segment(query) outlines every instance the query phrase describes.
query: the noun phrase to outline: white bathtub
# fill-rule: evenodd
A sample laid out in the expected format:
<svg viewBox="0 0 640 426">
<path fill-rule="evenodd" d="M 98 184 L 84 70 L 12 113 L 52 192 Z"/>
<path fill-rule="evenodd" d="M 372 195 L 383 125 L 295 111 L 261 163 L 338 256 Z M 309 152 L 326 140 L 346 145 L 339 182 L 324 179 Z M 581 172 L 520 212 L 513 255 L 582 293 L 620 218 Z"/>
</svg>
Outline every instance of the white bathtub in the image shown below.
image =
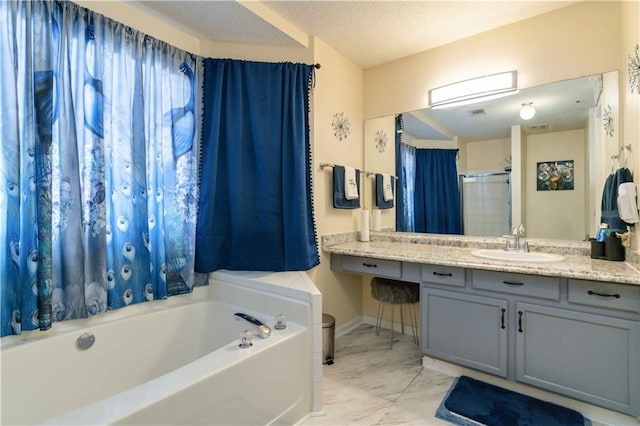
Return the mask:
<svg viewBox="0 0 640 426">
<path fill-rule="evenodd" d="M 88 319 L 56 323 L 51 331 L 38 331 L 3 338 L 0 359 L 2 370 L 1 424 L 203 424 L 214 425 L 294 424 L 319 409 L 319 367 L 313 363 L 321 363 L 314 329 L 320 328 L 319 294 L 305 273 L 240 273 L 218 272 L 212 275 L 209 286 L 195 289 L 194 293 L 125 308 Z M 239 336 L 250 324 L 234 319 L 235 311 L 251 314 L 273 328 L 271 336 L 265 339 L 255 337 L 251 348 L 239 348 Z M 93 333 L 96 342 L 88 350 L 78 350 L 75 340 L 84 333 Z M 285 314 L 288 327 L 276 331 L 273 327 L 275 314 Z"/>
</svg>

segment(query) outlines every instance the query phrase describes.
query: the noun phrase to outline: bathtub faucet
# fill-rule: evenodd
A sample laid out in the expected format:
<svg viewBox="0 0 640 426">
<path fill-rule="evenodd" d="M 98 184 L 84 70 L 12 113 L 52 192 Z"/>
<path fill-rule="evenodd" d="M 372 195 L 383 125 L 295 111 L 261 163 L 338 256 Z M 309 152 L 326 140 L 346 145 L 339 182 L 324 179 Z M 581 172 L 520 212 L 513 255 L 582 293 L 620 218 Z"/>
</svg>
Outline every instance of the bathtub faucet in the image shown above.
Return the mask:
<svg viewBox="0 0 640 426">
<path fill-rule="evenodd" d="M 238 320 L 242 319 L 251 324 L 258 335 L 262 338 L 266 338 L 270 336 L 271 330 L 267 325 L 263 323 L 259 320 L 252 316 L 244 313 L 234 313 Z"/>
</svg>

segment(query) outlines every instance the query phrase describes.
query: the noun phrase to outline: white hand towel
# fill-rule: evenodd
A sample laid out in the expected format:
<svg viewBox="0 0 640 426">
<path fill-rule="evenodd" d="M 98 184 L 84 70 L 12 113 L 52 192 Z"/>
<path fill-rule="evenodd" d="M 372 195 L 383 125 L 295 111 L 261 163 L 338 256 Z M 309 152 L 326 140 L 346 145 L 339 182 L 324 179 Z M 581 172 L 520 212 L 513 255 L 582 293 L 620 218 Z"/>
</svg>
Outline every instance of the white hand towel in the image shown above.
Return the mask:
<svg viewBox="0 0 640 426">
<path fill-rule="evenodd" d="M 639 222 L 638 207 L 636 197 L 637 198 L 635 184 L 632 182 L 627 182 L 619 185 L 617 203 L 620 219 L 629 224 L 634 224 Z"/>
<path fill-rule="evenodd" d="M 353 200 L 359 198 L 358 192 L 358 188 L 356 180 L 356 169 L 348 166 L 344 166 L 345 170 L 345 177 L 344 181 L 345 185 L 345 198 L 348 200 Z"/>
<path fill-rule="evenodd" d="M 391 176 L 388 174 L 383 174 L 383 195 L 384 201 L 389 201 L 393 199 L 392 182 Z"/>
</svg>

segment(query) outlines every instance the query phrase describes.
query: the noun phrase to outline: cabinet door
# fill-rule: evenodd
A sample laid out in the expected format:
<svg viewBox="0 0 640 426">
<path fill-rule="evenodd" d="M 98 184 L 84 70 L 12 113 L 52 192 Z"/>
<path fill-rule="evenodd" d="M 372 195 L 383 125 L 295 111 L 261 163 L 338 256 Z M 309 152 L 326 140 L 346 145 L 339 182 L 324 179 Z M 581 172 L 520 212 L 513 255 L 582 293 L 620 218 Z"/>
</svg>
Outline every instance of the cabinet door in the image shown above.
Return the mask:
<svg viewBox="0 0 640 426">
<path fill-rule="evenodd" d="M 562 310 L 523 303 L 516 303 L 516 380 L 637 416 L 639 414 L 640 382 L 640 324 L 636 322 L 598 315 Z"/>
<path fill-rule="evenodd" d="M 503 300 L 434 289 L 423 287 L 421 303 L 422 315 L 422 349 L 425 354 L 503 377 L 507 377 L 507 301 Z"/>
</svg>

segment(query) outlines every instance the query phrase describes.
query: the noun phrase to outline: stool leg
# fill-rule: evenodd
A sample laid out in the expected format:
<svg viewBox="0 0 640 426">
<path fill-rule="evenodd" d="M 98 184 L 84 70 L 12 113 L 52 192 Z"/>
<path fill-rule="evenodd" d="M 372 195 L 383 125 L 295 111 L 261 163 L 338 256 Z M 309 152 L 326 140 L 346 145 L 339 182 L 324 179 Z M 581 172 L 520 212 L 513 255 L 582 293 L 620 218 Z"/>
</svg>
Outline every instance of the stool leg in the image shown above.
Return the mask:
<svg viewBox="0 0 640 426">
<path fill-rule="evenodd" d="M 403 304 L 401 304 L 399 305 L 400 309 L 401 327 L 401 332 L 403 336 L 405 334 L 404 327 L 403 310 Z"/>
<path fill-rule="evenodd" d="M 414 343 L 418 345 L 419 345 L 418 329 L 417 325 L 416 312 L 416 308 L 414 303 L 413 305 L 409 305 L 409 307 L 411 319 L 413 330 Z"/>
<path fill-rule="evenodd" d="M 378 309 L 376 326 L 375 333 L 378 337 L 379 336 L 384 310 L 384 304 L 383 302 L 379 302 Z"/>
<path fill-rule="evenodd" d="M 394 323 L 395 305 L 392 304 L 391 307 L 392 310 L 390 328 L 390 348 L 392 348 L 393 344 Z"/>
</svg>

